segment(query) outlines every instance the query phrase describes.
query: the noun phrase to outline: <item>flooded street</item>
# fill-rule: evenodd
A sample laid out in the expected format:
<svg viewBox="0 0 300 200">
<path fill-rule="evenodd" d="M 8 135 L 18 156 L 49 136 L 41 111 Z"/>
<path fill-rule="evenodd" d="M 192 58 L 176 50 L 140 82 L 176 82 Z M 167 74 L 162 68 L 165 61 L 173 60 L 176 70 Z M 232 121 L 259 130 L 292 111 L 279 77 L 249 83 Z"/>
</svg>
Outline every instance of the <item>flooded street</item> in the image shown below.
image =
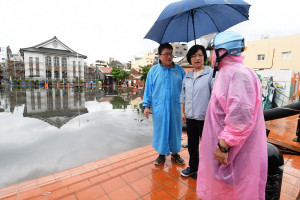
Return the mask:
<svg viewBox="0 0 300 200">
<path fill-rule="evenodd" d="M 152 117 L 148 121 L 144 116 L 141 107 L 143 91 L 133 92 L 129 89 L 118 90 L 112 87 L 99 90 L 97 89 L 90 89 L 78 91 L 72 88 L 68 89 L 19 88 L 8 88 L 0 90 L 0 126 L 1 130 L 0 137 L 0 187 L 39 177 L 94 161 L 126 151 L 150 144 L 152 141 Z"/>
</svg>

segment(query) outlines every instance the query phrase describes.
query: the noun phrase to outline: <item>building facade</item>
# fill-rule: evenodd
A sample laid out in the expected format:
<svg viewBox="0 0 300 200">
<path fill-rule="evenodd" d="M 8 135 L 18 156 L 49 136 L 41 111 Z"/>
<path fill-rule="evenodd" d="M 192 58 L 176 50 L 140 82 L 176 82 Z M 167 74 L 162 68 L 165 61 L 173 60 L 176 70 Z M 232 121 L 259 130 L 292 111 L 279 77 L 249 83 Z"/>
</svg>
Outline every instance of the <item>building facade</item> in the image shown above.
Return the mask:
<svg viewBox="0 0 300 200">
<path fill-rule="evenodd" d="M 244 61 L 246 65 L 255 70 L 276 70 L 287 69 L 291 70 L 300 71 L 300 61 L 298 57 L 300 54 L 300 34 L 294 34 L 296 35 L 291 35 L 280 37 L 269 38 L 263 37 L 263 39 L 255 41 L 247 42 L 246 49 L 242 54 L 246 56 Z"/>
<path fill-rule="evenodd" d="M 21 48 L 20 51 L 24 61 L 25 73 L 25 79 L 44 80 L 54 80 L 75 81 L 84 80 L 84 71 L 85 59 L 88 57 L 73 50 L 57 39 L 56 35 L 55 37 L 35 46 L 26 48 Z"/>
<path fill-rule="evenodd" d="M 187 44 L 185 43 L 171 43 L 171 44 L 173 48 L 173 53 L 174 57 L 181 57 L 186 56 L 188 49 Z"/>
<path fill-rule="evenodd" d="M 131 59 L 131 69 L 134 69 L 138 71 L 140 70 L 140 66 L 142 66 L 153 65 L 153 64 L 155 60 L 155 53 L 149 52 L 143 57 L 135 57 Z"/>
</svg>

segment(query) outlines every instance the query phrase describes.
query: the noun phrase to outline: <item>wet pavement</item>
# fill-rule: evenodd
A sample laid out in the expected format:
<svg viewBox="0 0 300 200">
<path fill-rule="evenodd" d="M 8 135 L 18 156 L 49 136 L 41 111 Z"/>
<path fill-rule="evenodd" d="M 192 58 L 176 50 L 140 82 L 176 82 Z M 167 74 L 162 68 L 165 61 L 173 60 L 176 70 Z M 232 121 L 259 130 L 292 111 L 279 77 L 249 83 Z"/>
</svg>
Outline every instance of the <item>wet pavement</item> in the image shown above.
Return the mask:
<svg viewBox="0 0 300 200">
<path fill-rule="evenodd" d="M 66 170 L 42 177 L 6 187 L 0 189 L 0 200 L 24 200 L 22 199 L 34 200 L 62 199 L 67 200 L 117 200 L 124 199 L 129 200 L 138 199 L 142 200 L 155 199 L 159 200 L 162 199 L 195 200 L 199 199 L 196 194 L 196 180 L 190 177 L 185 178 L 180 175 L 181 170 L 186 167 L 173 162 L 168 155 L 165 163 L 160 166 L 154 165 L 154 160 L 157 156 L 157 154 L 150 144 L 146 146 L 122 153 Z M 280 200 L 295 200 L 300 188 L 300 156 L 292 155 L 284 155 L 285 163 Z M 188 153 L 187 148 L 183 148 L 179 154 L 188 162 Z M 186 142 L 186 134 L 184 131 L 182 144 Z"/>
</svg>

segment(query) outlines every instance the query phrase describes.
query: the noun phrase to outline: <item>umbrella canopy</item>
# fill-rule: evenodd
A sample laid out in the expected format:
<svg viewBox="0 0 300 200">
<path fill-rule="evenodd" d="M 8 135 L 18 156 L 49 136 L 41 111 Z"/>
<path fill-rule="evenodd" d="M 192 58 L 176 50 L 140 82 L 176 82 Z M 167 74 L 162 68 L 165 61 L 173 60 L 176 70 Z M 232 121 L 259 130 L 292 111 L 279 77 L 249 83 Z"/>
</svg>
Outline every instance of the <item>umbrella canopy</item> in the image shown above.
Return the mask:
<svg viewBox="0 0 300 200">
<path fill-rule="evenodd" d="M 188 42 L 196 39 L 203 35 L 216 32 L 221 32 L 243 21 L 248 20 L 249 16 L 249 9 L 251 5 L 241 0 L 183 0 L 169 4 L 162 12 L 152 27 L 146 35 L 145 38 L 158 42 L 159 44 L 167 42 Z"/>
</svg>

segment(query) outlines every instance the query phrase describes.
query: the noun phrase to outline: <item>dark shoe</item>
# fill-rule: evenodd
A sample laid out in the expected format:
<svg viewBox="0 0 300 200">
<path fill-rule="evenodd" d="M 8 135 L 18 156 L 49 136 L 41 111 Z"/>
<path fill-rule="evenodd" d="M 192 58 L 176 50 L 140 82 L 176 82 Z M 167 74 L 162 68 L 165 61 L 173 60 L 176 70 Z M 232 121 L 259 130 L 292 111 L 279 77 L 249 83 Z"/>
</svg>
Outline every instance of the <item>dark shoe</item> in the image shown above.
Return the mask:
<svg viewBox="0 0 300 200">
<path fill-rule="evenodd" d="M 160 155 L 156 158 L 155 163 L 156 165 L 160 165 L 163 164 L 166 158 L 165 159 L 165 155 Z"/>
<path fill-rule="evenodd" d="M 184 165 L 185 163 L 185 162 L 180 156 L 177 152 L 176 154 L 171 154 L 171 158 L 179 164 Z"/>
<path fill-rule="evenodd" d="M 184 177 L 188 177 L 198 172 L 196 171 L 191 171 L 189 166 L 188 168 L 187 166 L 187 168 L 181 171 L 181 175 Z"/>
</svg>

